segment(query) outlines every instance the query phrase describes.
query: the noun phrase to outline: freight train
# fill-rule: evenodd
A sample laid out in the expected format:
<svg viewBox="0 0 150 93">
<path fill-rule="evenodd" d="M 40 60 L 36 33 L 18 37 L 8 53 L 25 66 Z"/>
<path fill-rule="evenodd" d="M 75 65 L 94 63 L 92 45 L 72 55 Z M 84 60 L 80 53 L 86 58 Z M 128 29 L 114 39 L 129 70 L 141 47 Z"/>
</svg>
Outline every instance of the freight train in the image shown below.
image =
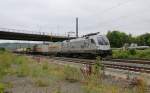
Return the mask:
<svg viewBox="0 0 150 93">
<path fill-rule="evenodd" d="M 105 35 L 101 35 L 98 33 L 90 33 L 92 34 L 88 34 L 81 37 L 69 40 L 66 40 L 62 42 L 60 42 L 44 45 L 35 45 L 32 50 L 31 48 L 33 54 L 39 54 L 52 55 L 59 56 L 76 57 L 82 57 L 80 56 L 89 57 L 94 57 L 99 56 L 104 57 L 113 55 L 112 54 L 112 50 L 111 50 L 109 41 Z M 31 51 L 30 52 L 31 54 Z"/>
</svg>

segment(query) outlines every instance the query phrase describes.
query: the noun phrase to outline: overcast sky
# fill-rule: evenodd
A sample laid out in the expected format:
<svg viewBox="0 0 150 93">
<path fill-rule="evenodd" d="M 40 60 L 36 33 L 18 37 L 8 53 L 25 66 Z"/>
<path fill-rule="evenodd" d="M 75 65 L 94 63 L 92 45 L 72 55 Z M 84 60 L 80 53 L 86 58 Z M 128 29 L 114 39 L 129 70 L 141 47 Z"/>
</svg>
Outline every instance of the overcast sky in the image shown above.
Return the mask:
<svg viewBox="0 0 150 93">
<path fill-rule="evenodd" d="M 38 31 L 51 33 L 55 33 L 64 34 L 69 31 L 75 31 L 75 18 L 79 16 L 79 31 L 80 35 L 92 32 L 101 32 L 102 34 L 106 34 L 108 30 L 117 30 L 121 31 L 135 35 L 144 34 L 142 33 L 150 32 L 150 0 L 0 0 L 0 28 L 9 28 L 27 30 L 34 31 Z"/>
</svg>

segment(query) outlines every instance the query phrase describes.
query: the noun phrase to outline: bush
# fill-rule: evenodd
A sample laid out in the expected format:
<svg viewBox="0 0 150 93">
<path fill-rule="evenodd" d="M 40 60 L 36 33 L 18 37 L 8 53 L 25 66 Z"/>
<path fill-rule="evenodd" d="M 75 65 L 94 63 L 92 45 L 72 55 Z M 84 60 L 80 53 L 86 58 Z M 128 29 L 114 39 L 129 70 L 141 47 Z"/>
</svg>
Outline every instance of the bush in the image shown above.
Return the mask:
<svg viewBox="0 0 150 93">
<path fill-rule="evenodd" d="M 130 49 L 129 52 L 131 55 L 135 55 L 136 54 L 136 50 L 134 49 Z"/>
<path fill-rule="evenodd" d="M 120 51 L 113 51 L 113 58 L 128 58 L 129 56 L 129 55 L 128 51 L 124 51 L 118 50 Z"/>
<path fill-rule="evenodd" d="M 4 51 L 3 52 L 7 50 L 4 48 L 0 48 L 0 51 Z"/>
<path fill-rule="evenodd" d="M 138 50 L 132 49 L 127 51 L 117 50 L 113 50 L 113 58 L 129 58 L 136 59 L 134 58 L 145 59 L 150 59 L 150 49 L 140 50 Z"/>
</svg>

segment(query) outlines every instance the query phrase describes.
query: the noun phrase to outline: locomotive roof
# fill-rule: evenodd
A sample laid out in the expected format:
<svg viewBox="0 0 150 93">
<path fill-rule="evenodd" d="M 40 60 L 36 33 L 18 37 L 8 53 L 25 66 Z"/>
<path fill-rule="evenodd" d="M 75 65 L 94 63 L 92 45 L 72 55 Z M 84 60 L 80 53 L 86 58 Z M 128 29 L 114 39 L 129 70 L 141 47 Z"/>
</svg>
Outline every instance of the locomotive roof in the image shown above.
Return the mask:
<svg viewBox="0 0 150 93">
<path fill-rule="evenodd" d="M 92 38 L 98 36 L 105 36 L 103 35 L 91 35 L 93 36 L 81 37 L 75 39 L 71 39 L 70 42 L 79 41 L 86 40 L 86 38 Z M 67 42 L 67 40 L 66 40 L 63 42 Z"/>
</svg>

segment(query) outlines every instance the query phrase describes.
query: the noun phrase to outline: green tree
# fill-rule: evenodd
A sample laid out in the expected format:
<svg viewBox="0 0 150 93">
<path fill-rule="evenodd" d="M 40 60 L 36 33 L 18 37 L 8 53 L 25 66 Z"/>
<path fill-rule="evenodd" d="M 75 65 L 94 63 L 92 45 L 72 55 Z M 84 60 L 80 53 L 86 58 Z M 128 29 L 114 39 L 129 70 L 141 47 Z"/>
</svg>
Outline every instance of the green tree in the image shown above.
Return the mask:
<svg viewBox="0 0 150 93">
<path fill-rule="evenodd" d="M 126 43 L 130 44 L 133 43 L 137 43 L 139 45 L 145 45 L 150 46 L 150 33 L 145 33 L 145 34 L 134 37 L 130 34 L 128 36 L 126 33 L 117 31 L 108 31 L 107 36 L 110 42 L 111 46 L 112 47 L 116 47 L 114 48 L 121 47 Z"/>
<path fill-rule="evenodd" d="M 150 46 L 150 39 L 149 41 L 150 37 L 150 33 L 147 33 L 136 37 L 136 43 L 139 45 L 145 45 Z"/>
<path fill-rule="evenodd" d="M 113 32 L 109 31 L 107 34 L 107 36 L 110 42 L 112 48 L 113 47 L 121 47 L 126 43 L 131 43 L 132 39 L 132 35 L 130 35 L 132 34 L 128 35 L 125 33 L 117 31 L 111 31 Z"/>
</svg>

